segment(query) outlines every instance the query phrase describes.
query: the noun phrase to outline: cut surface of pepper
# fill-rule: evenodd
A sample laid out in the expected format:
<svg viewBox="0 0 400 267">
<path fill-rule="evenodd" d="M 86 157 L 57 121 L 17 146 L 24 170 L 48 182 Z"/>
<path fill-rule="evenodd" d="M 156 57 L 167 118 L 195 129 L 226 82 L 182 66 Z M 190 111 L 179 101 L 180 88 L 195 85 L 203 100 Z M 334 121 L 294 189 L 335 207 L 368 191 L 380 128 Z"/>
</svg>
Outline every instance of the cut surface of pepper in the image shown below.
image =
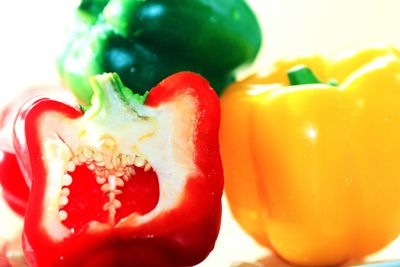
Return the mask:
<svg viewBox="0 0 400 267">
<path fill-rule="evenodd" d="M 218 136 L 219 118 L 219 99 L 206 80 L 194 73 L 182 72 L 169 77 L 151 90 L 147 97 L 134 94 L 124 86 L 117 74 L 105 74 L 94 77 L 91 81 L 94 93 L 90 108 L 86 107 L 84 112 L 59 102 L 45 98 L 33 100 L 22 109 L 16 122 L 14 143 L 21 166 L 25 166 L 31 194 L 26 211 L 23 242 L 28 263 L 34 266 L 98 266 L 103 263 L 109 266 L 184 266 L 197 264 L 204 259 L 213 248 L 219 229 L 221 213 L 221 199 L 223 183 L 222 165 L 219 156 Z"/>
<path fill-rule="evenodd" d="M 31 98 L 45 95 L 60 99 L 62 98 L 65 101 L 75 102 L 73 95 L 63 88 L 59 86 L 54 86 L 45 85 L 41 86 L 30 87 L 23 90 L 13 98 L 8 100 L 8 102 L 0 109 L 0 184 L 3 197 L 10 208 L 20 216 L 23 216 L 25 211 L 29 195 L 29 191 L 16 158 L 12 139 L 14 122 L 19 110 L 23 104 Z"/>
</svg>

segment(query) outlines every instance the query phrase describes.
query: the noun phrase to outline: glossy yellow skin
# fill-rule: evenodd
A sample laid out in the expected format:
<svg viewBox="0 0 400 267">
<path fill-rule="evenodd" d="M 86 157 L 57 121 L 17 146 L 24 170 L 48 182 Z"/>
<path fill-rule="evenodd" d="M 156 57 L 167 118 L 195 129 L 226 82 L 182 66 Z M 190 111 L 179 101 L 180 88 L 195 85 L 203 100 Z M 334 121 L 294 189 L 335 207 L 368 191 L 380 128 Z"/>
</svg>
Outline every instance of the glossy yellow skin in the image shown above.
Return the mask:
<svg viewBox="0 0 400 267">
<path fill-rule="evenodd" d="M 270 248 L 287 261 L 298 265 L 311 266 L 323 266 L 340 264 L 351 260 L 356 261 L 369 254 L 383 248 L 396 238 L 400 232 L 400 60 L 396 50 L 383 47 L 376 47 L 351 54 L 336 61 L 329 61 L 319 57 L 298 59 L 294 61 L 283 61 L 268 73 L 253 76 L 228 88 L 221 98 L 222 112 L 220 139 L 225 176 L 226 194 L 233 214 L 242 227 L 260 243 Z M 334 87 L 323 84 L 288 86 L 285 75 L 289 67 L 308 60 L 308 65 L 324 80 L 339 76 L 340 86 Z"/>
</svg>

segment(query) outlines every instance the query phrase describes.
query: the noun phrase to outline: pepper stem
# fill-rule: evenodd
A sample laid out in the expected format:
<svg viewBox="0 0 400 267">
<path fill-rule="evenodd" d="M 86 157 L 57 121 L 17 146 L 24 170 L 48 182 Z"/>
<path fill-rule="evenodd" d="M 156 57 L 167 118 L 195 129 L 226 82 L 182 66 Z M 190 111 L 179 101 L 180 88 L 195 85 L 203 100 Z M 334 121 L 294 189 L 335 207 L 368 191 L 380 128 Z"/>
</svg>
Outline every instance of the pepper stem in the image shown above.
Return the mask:
<svg viewBox="0 0 400 267">
<path fill-rule="evenodd" d="M 103 110 L 107 110 L 112 108 L 118 105 L 127 105 L 134 109 L 137 107 L 142 106 L 146 99 L 148 92 L 143 95 L 137 94 L 132 92 L 129 88 L 125 87 L 122 81 L 117 73 L 103 73 L 105 74 L 96 75 L 90 78 L 89 82 L 93 90 L 93 94 L 90 107 L 84 107 L 86 108 L 82 111 L 86 111 L 88 117 L 94 116 L 98 114 Z"/>
<path fill-rule="evenodd" d="M 289 70 L 287 74 L 290 84 L 290 85 L 294 85 L 311 84 L 322 83 L 315 75 L 312 71 L 311 69 L 306 66 L 302 65 L 299 65 Z"/>
</svg>

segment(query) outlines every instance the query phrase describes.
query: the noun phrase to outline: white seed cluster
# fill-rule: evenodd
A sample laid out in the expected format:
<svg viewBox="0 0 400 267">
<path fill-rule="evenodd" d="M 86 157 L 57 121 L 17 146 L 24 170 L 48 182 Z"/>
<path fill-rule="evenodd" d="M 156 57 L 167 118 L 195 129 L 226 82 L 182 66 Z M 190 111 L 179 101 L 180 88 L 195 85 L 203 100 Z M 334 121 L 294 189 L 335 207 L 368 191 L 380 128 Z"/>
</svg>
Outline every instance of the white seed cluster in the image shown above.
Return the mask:
<svg viewBox="0 0 400 267">
<path fill-rule="evenodd" d="M 148 161 L 143 157 L 139 155 L 127 155 L 119 153 L 115 153 L 115 141 L 111 138 L 105 138 L 102 143 L 101 150 L 91 148 L 86 146 L 80 148 L 75 152 L 73 157 L 66 163 L 66 172 L 62 178 L 62 183 L 63 187 L 61 193 L 59 202 L 60 206 L 59 217 L 62 222 L 68 218 L 68 213 L 61 208 L 65 207 L 68 203 L 68 197 L 70 193 L 69 187 L 73 181 L 72 177 L 69 173 L 75 172 L 76 166 L 86 165 L 88 169 L 94 172 L 96 181 L 100 186 L 101 191 L 108 196 L 109 200 L 103 207 L 103 211 L 108 211 L 109 217 L 109 224 L 113 225 L 115 221 L 116 210 L 121 207 L 121 203 L 116 197 L 122 193 L 122 189 L 135 173 L 135 167 L 142 168 L 147 172 L 152 168 Z"/>
</svg>

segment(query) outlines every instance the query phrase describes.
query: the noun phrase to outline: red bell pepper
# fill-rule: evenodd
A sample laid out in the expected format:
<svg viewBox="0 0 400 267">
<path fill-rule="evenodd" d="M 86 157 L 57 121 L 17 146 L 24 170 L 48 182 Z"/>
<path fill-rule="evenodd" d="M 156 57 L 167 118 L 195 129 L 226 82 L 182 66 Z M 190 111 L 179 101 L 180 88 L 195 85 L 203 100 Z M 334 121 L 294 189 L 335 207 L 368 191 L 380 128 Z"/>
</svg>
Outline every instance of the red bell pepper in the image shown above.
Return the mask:
<svg viewBox="0 0 400 267">
<path fill-rule="evenodd" d="M 0 150 L 0 183 L 2 187 L 2 195 L 4 199 L 11 209 L 19 215 L 23 216 L 26 206 L 29 195 L 29 191 L 27 187 L 19 167 L 17 161 L 15 154 L 6 151 Z"/>
<path fill-rule="evenodd" d="M 4 199 L 14 212 L 22 216 L 24 215 L 25 210 L 29 195 L 29 190 L 17 162 L 12 142 L 13 124 L 20 108 L 26 101 L 34 97 L 48 95 L 66 100 L 72 101 L 74 98 L 71 93 L 61 87 L 51 86 L 40 86 L 36 87 L 32 87 L 24 90 L 2 108 L 0 112 L 0 184 L 2 188 L 2 194 Z"/>
<path fill-rule="evenodd" d="M 25 105 L 16 120 L 14 132 L 14 144 L 19 161 L 27 178 L 31 194 L 26 212 L 23 239 L 24 252 L 28 263 L 33 266 L 190 266 L 201 262 L 212 250 L 219 231 L 221 212 L 221 199 L 223 187 L 223 175 L 218 142 L 220 110 L 218 98 L 206 80 L 194 73 L 182 72 L 169 77 L 152 89 L 143 103 L 145 97 L 136 95 L 126 88 L 116 74 L 96 75 L 91 81 L 94 93 L 91 108 L 80 109 L 46 98 L 33 100 Z"/>
</svg>

